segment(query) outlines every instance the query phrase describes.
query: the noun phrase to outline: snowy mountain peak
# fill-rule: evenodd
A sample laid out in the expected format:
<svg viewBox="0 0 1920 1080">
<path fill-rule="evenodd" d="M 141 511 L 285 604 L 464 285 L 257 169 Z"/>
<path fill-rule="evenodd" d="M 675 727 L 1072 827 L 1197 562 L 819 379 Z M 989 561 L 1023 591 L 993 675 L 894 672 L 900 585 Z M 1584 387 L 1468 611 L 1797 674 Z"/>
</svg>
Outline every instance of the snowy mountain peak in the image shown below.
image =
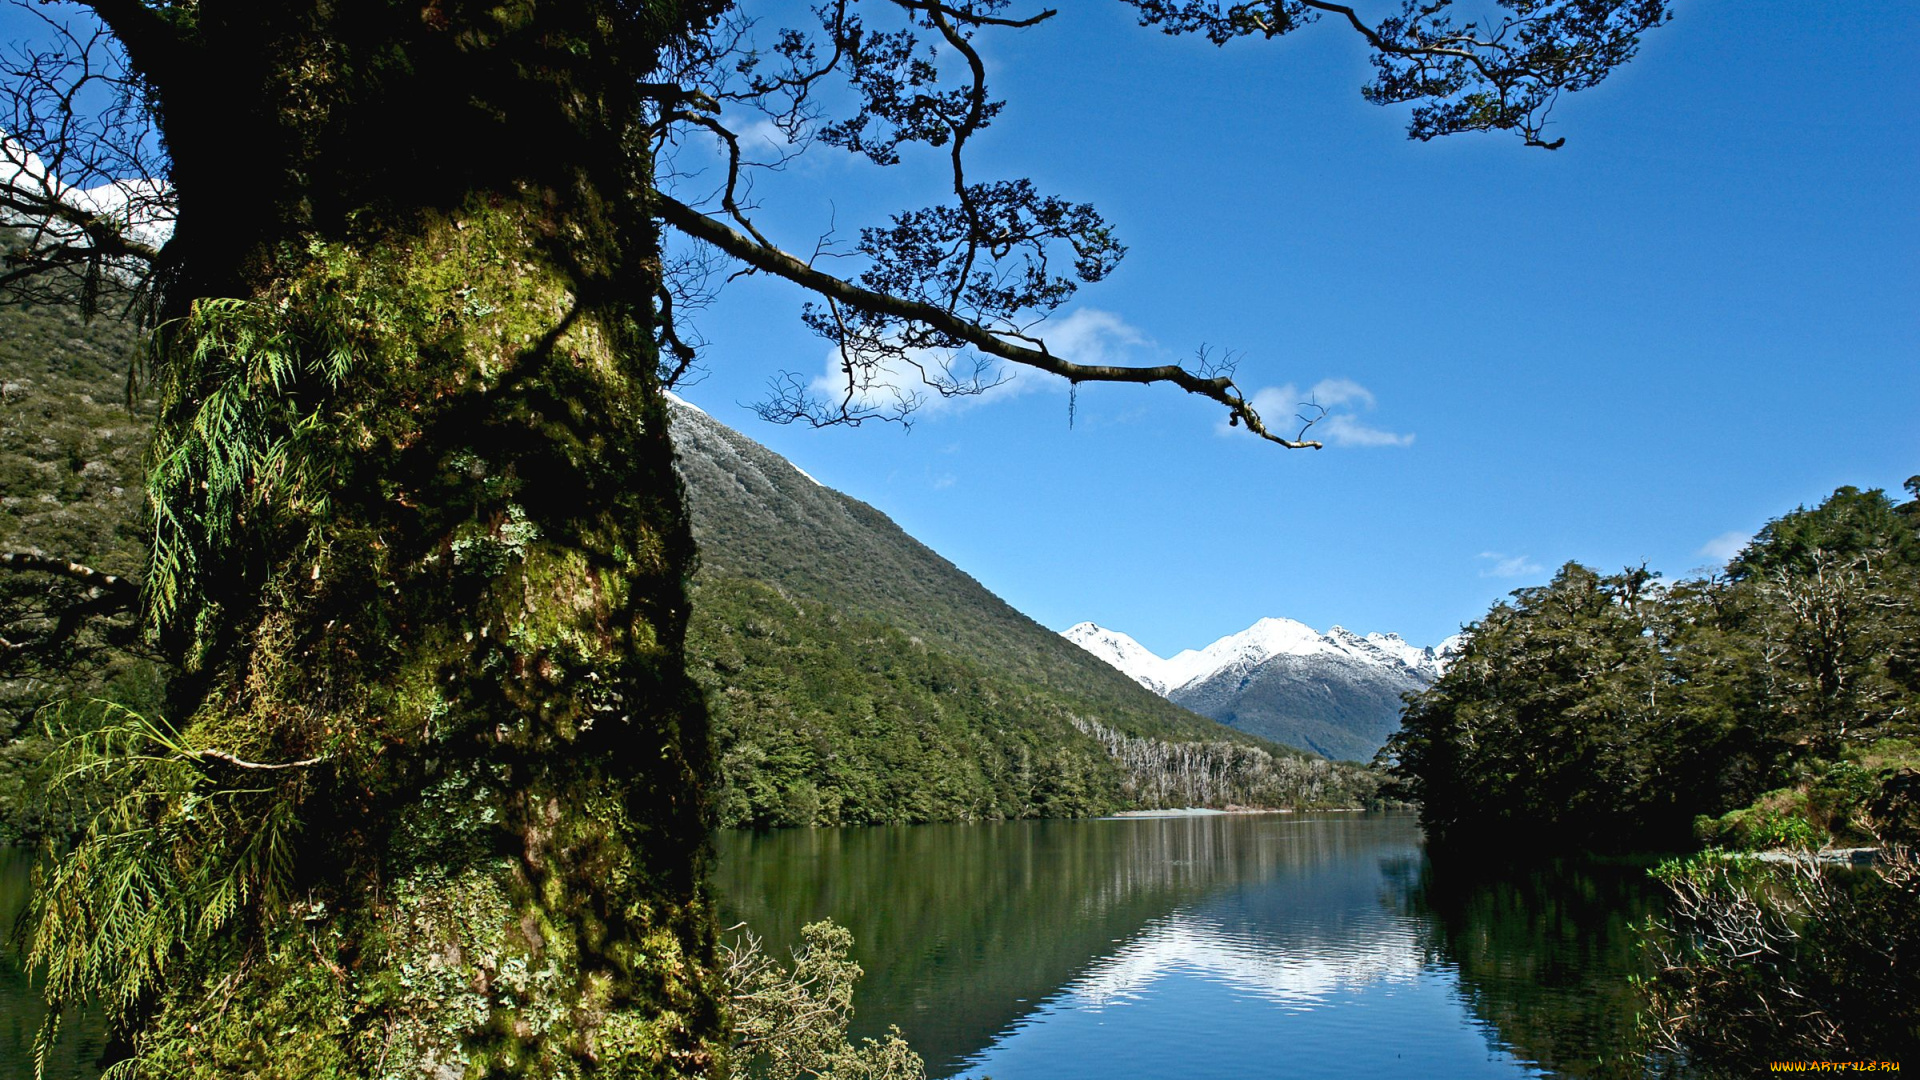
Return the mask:
<svg viewBox="0 0 1920 1080">
<path fill-rule="evenodd" d="M 1280 618 L 1262 618 L 1244 631 L 1219 639 L 1199 652 L 1204 655 L 1222 662 L 1217 667 L 1236 660 L 1262 661 L 1276 655 L 1302 655 L 1316 651 L 1323 637 L 1312 628 L 1295 620 Z"/>
<path fill-rule="evenodd" d="M 1435 678 L 1445 669 L 1437 649 L 1414 646 L 1407 642 L 1397 634 L 1370 633 L 1366 637 L 1367 644 L 1377 651 L 1397 660 L 1409 668 Z"/>
<path fill-rule="evenodd" d="M 1439 649 L 1415 647 L 1396 634 L 1371 633 L 1363 636 L 1336 624 L 1324 634 L 1296 620 L 1268 616 L 1237 633 L 1219 639 L 1200 650 L 1186 649 L 1170 658 L 1161 658 L 1124 633 L 1084 622 L 1064 631 L 1062 635 L 1161 696 L 1228 671 L 1250 671 L 1278 657 L 1341 657 L 1364 664 L 1406 668 L 1429 681 L 1441 674 L 1452 638 Z"/>
<path fill-rule="evenodd" d="M 1399 725 L 1404 695 L 1432 686 L 1465 641 L 1457 635 L 1430 649 L 1412 645 L 1396 633 L 1358 633 L 1336 624 L 1323 633 L 1291 618 L 1263 618 L 1244 630 L 1164 660 L 1124 633 L 1087 622 L 1063 632 L 1063 636 L 1169 701 L 1233 727 L 1338 760 L 1368 760 Z"/>
<path fill-rule="evenodd" d="M 1103 628 L 1092 622 L 1082 622 L 1063 632 L 1063 636 L 1125 674 L 1156 694 L 1164 696 L 1173 688 L 1167 681 L 1170 676 L 1168 661 L 1155 654 L 1124 633 Z"/>
</svg>

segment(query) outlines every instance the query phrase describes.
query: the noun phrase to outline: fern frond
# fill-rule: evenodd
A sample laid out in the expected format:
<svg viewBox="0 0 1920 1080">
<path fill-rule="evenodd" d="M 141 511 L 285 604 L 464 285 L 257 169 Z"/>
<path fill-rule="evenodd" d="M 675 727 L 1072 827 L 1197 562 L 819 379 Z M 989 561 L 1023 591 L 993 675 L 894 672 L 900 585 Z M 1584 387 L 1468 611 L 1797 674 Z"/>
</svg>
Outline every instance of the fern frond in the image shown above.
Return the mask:
<svg viewBox="0 0 1920 1080">
<path fill-rule="evenodd" d="M 29 968 L 41 974 L 49 1019 L 36 1043 L 36 1060 L 43 1060 L 62 1011 L 85 1000 L 102 1000 L 115 1020 L 125 1019 L 161 988 L 170 967 L 189 958 L 249 910 L 267 918 L 286 908 L 293 880 L 297 778 L 275 786 L 238 787 L 222 781 L 211 763 L 223 756 L 169 723 L 109 702 L 49 720 L 48 731 L 57 736 L 55 784 L 74 788 L 95 808 L 84 833 L 72 849 L 59 857 L 50 847 L 37 873 L 30 915 Z"/>
<path fill-rule="evenodd" d="M 322 493 L 329 399 L 361 362 L 365 351 L 358 333 L 367 319 L 323 295 L 300 307 L 221 297 L 198 300 L 187 315 L 157 329 L 152 360 L 163 399 L 171 404 L 157 429 L 148 487 L 154 530 L 148 577 L 150 615 L 155 628 L 178 624 L 204 601 L 207 567 L 230 565 L 250 534 L 300 510 L 324 518 L 327 501 Z"/>
</svg>

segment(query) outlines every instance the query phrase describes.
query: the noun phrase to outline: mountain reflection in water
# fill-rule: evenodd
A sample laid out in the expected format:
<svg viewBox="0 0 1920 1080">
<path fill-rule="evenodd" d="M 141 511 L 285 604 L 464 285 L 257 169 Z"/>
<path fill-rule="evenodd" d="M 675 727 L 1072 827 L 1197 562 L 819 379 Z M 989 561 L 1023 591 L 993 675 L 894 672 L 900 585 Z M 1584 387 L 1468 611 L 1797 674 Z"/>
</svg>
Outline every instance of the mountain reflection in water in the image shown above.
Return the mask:
<svg viewBox="0 0 1920 1080">
<path fill-rule="evenodd" d="M 717 878 L 727 920 L 744 920 L 782 954 L 805 922 L 831 916 L 856 934 L 856 958 L 868 972 L 858 991 L 856 1034 L 874 1035 L 897 1023 L 937 1077 L 991 1075 L 998 1080 L 1295 1077 L 1608 1077 L 1596 1060 L 1617 1052 L 1631 1031 L 1632 926 L 1654 912 L 1655 890 L 1639 866 L 1561 861 L 1507 872 L 1426 860 L 1412 816 L 1325 814 L 946 825 L 721 834 Z M 0 956 L 0 1064 L 25 1062 L 42 1010 L 11 956 Z M 77 1016 L 57 1046 L 49 1077 L 91 1079 L 103 1039 L 97 1010 Z M 0 847 L 0 924 L 9 925 L 27 898 L 28 856 Z"/>
<path fill-rule="evenodd" d="M 1625 867 L 1602 886 L 1572 867 L 1515 883 L 1496 874 L 1437 878 L 1421 853 L 1418 825 L 1409 815 L 1302 814 L 892 827 L 722 835 L 718 879 L 727 922 L 744 921 L 780 956 L 806 922 L 831 916 L 855 934 L 855 957 L 868 972 L 856 998 L 856 1034 L 877 1035 L 892 1023 L 926 1056 L 932 1076 L 1057 1077 L 1429 1076 L 1446 1077 L 1585 1076 L 1631 1025 L 1626 922 L 1647 912 L 1643 873 Z"/>
</svg>

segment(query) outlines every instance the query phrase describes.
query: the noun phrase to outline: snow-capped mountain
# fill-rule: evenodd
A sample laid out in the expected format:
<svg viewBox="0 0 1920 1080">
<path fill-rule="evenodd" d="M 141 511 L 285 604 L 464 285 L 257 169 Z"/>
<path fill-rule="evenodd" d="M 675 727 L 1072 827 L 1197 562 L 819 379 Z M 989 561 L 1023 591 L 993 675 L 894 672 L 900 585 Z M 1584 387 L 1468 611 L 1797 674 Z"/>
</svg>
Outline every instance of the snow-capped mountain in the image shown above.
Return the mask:
<svg viewBox="0 0 1920 1080">
<path fill-rule="evenodd" d="M 1362 637 L 1337 625 L 1323 634 L 1298 621 L 1281 618 L 1262 618 L 1246 630 L 1222 638 L 1200 650 L 1185 650 L 1168 659 L 1158 656 L 1124 633 L 1084 621 L 1064 631 L 1062 635 L 1163 697 L 1193 682 L 1205 680 L 1227 671 L 1247 671 L 1277 656 L 1339 656 L 1387 665 L 1398 664 L 1431 681 L 1438 678 L 1463 639 L 1457 634 L 1434 647 L 1415 647 L 1396 634 L 1371 633 Z"/>
<path fill-rule="evenodd" d="M 1082 622 L 1063 632 L 1064 637 L 1112 666 L 1160 696 L 1165 697 L 1175 684 L 1172 662 L 1155 654 L 1124 633 L 1103 628 L 1091 622 Z M 1181 656 L 1195 655 L 1189 651 Z"/>
<path fill-rule="evenodd" d="M 157 248 L 172 237 L 177 208 L 170 187 L 161 181 L 146 179 L 109 180 L 86 188 L 74 186 L 50 170 L 39 156 L 15 140 L 0 135 L 0 184 L 28 193 L 33 200 L 59 205 L 116 223 L 127 238 Z M 80 240 L 79 227 L 63 220 L 43 221 L 40 216 L 15 209 L 0 211 L 0 223 L 38 222 L 52 240 Z"/>
<path fill-rule="evenodd" d="M 1324 634 L 1292 619 L 1263 618 L 1244 631 L 1224 637 L 1200 650 L 1186 650 L 1170 658 L 1159 657 L 1126 634 L 1087 622 L 1072 627 L 1062 635 L 1161 696 L 1231 726 L 1338 759 L 1368 759 L 1399 724 L 1402 694 L 1432 685 L 1462 642 L 1457 635 L 1434 647 L 1416 647 L 1395 634 L 1358 634 L 1336 625 Z"/>
</svg>

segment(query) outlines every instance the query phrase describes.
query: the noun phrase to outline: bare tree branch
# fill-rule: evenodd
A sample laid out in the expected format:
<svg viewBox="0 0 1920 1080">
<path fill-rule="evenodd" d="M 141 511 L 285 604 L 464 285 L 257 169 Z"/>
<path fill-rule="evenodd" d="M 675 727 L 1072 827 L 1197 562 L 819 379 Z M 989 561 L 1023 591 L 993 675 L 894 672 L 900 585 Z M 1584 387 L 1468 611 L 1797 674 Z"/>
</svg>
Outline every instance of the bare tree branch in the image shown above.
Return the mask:
<svg viewBox="0 0 1920 1080">
<path fill-rule="evenodd" d="M 102 290 L 130 291 L 130 302 L 143 299 L 176 213 L 150 95 L 153 85 L 150 73 L 136 74 L 129 61 L 136 46 L 157 54 L 162 46 L 150 32 L 173 35 L 171 24 L 136 2 L 94 4 L 109 25 L 65 22 L 22 0 L 10 1 L 41 24 L 33 44 L 14 47 L 0 62 L 6 92 L 0 95 L 0 225 L 9 227 L 0 290 L 8 298 L 47 302 L 74 302 L 90 314 Z"/>
<path fill-rule="evenodd" d="M 908 10 L 922 11 L 969 25 L 1019 29 L 1032 27 L 1056 16 L 1058 12 L 1054 9 L 1045 9 L 1032 16 L 1017 19 L 989 15 L 969 8 L 959 8 L 929 0 L 891 0 L 898 6 Z"/>
<path fill-rule="evenodd" d="M 978 349 L 982 353 L 1066 378 L 1071 383 L 1170 383 L 1187 392 L 1220 403 L 1229 410 L 1230 423 L 1244 424 L 1251 433 L 1286 447 L 1320 449 L 1321 442 L 1285 438 L 1271 432 L 1228 376 L 1201 377 L 1178 365 L 1135 367 L 1078 364 L 1053 355 L 1044 348 L 1018 344 L 942 307 L 867 289 L 819 270 L 777 247 L 757 242 L 734 229 L 663 194 L 657 197 L 656 207 L 663 221 L 689 236 L 708 243 L 755 268 L 807 288 L 835 303 L 924 325 Z"/>
<path fill-rule="evenodd" d="M 73 561 L 21 552 L 0 552 L 0 569 L 22 572 L 46 573 L 67 578 L 101 591 L 102 595 L 123 603 L 126 608 L 138 605 L 141 587 L 130 579 L 106 573 Z"/>
<path fill-rule="evenodd" d="M 192 756 L 200 760 L 216 762 L 238 769 L 260 771 L 274 771 L 309 768 L 326 762 L 329 758 L 324 755 L 289 762 L 275 763 L 258 763 L 242 759 L 223 751 L 202 750 L 192 752 Z"/>
</svg>

